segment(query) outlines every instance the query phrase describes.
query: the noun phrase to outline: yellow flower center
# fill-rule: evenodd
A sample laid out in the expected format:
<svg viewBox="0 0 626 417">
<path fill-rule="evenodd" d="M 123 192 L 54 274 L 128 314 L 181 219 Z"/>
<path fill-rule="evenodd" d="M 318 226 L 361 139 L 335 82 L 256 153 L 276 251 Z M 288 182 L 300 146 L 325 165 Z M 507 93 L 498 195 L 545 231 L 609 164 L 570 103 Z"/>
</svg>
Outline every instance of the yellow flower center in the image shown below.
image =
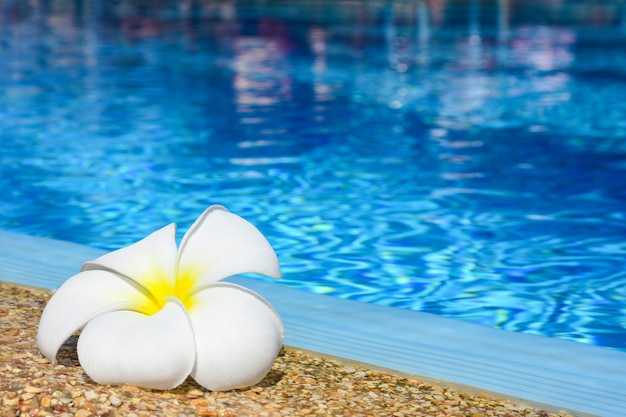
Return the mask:
<svg viewBox="0 0 626 417">
<path fill-rule="evenodd" d="M 193 306 L 193 297 L 194 293 L 193 290 L 197 281 L 197 274 L 194 274 L 189 271 L 180 271 L 178 273 L 174 290 L 174 296 L 178 298 L 189 312 Z"/>
<path fill-rule="evenodd" d="M 192 273 L 192 271 L 186 271 L 178 274 L 174 285 L 160 272 L 150 273 L 150 279 L 144 281 L 146 289 L 148 293 L 147 295 L 151 302 L 141 304 L 138 310 L 147 315 L 153 315 L 162 309 L 165 305 L 169 297 L 176 297 L 185 307 L 189 312 L 193 305 L 193 288 L 197 280 L 197 274 Z"/>
</svg>

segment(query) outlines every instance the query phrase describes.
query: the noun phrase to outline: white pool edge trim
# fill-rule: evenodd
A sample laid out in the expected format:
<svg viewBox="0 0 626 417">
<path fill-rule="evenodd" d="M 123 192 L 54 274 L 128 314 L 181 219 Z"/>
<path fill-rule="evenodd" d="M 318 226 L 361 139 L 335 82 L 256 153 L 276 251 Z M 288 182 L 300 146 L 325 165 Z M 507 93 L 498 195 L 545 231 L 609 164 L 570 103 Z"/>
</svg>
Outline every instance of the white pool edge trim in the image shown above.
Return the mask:
<svg viewBox="0 0 626 417">
<path fill-rule="evenodd" d="M 242 277 L 228 279 L 246 286 L 262 295 L 275 307 L 283 319 L 286 329 L 286 345 L 353 360 L 406 373 L 473 387 L 536 403 L 551 405 L 553 410 L 564 409 L 578 416 L 582 413 L 606 417 L 622 417 L 626 406 L 626 353 L 568 341 L 499 330 L 425 313 L 356 302 L 292 289 L 273 282 Z M 73 243 L 0 230 L 0 280 L 37 287 L 54 289 L 78 271 L 83 262 L 101 255 L 105 251 Z"/>
</svg>

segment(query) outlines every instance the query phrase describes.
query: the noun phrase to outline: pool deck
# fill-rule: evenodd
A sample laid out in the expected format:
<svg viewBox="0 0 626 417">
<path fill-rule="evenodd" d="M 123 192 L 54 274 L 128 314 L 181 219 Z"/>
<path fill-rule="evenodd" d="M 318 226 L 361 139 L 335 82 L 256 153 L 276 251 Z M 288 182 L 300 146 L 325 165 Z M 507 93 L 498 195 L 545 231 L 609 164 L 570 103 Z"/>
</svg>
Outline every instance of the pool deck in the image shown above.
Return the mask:
<svg viewBox="0 0 626 417">
<path fill-rule="evenodd" d="M 455 386 L 472 387 L 477 391 L 493 392 L 529 403 L 548 405 L 554 410 L 565 409 L 576 415 L 594 415 L 606 417 L 623 417 L 626 409 L 626 353 L 578 343 L 532 335 L 508 332 L 429 314 L 362 303 L 299 291 L 270 282 L 242 277 L 229 278 L 259 293 L 273 305 L 282 317 L 286 328 L 286 345 L 360 362 L 395 371 L 400 374 L 421 376 Z M 102 250 L 67 242 L 0 231 L 0 280 L 29 286 L 53 289 L 79 270 L 82 263 L 103 254 Z"/>
</svg>

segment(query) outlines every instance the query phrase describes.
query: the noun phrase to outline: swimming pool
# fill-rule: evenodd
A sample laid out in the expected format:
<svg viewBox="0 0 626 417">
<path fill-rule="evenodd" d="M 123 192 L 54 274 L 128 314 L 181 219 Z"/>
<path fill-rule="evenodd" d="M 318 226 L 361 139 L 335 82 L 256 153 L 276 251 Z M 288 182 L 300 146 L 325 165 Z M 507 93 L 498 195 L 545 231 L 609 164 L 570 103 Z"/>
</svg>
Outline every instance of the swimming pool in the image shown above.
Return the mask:
<svg viewBox="0 0 626 417">
<path fill-rule="evenodd" d="M 621 1 L 586 7 L 576 2 L 438 2 L 439 8 L 420 2 L 284 2 L 202 3 L 188 7 L 169 1 L 151 9 L 142 3 L 53 2 L 3 3 L 0 31 L 0 186 L 5 192 L 0 205 L 0 228 L 36 236 L 47 236 L 110 250 L 125 245 L 174 220 L 184 230 L 206 206 L 216 202 L 249 219 L 263 231 L 279 254 L 285 286 L 369 303 L 427 312 L 516 332 L 540 334 L 626 351 L 626 274 L 624 264 L 626 225 L 626 8 Z"/>
</svg>

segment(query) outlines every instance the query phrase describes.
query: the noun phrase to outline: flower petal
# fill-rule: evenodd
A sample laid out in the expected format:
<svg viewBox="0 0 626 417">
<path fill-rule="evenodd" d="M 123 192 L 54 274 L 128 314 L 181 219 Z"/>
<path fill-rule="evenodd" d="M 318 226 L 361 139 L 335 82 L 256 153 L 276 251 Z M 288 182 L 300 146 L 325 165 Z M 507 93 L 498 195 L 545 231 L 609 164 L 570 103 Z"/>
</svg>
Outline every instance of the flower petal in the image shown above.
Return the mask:
<svg viewBox="0 0 626 417">
<path fill-rule="evenodd" d="M 142 294 L 132 282 L 114 273 L 107 271 L 86 271 L 69 278 L 53 295 L 47 304 L 42 314 L 39 325 L 37 339 L 39 349 L 52 363 L 56 363 L 56 356 L 60 347 L 73 333 L 81 328 L 91 319 L 101 313 L 123 309 L 141 309 L 153 302 Z"/>
<path fill-rule="evenodd" d="M 158 313 L 150 316 L 131 311 L 119 311 L 103 314 L 95 318 L 86 325 L 79 338 L 78 345 L 78 358 L 87 375 L 99 384 L 132 384 L 147 388 L 160 389 L 170 389 L 176 387 L 186 379 L 193 367 L 195 359 L 195 348 L 193 331 L 184 306 L 176 299 L 172 297 Z"/>
<path fill-rule="evenodd" d="M 267 240 L 256 227 L 244 219 L 227 211 L 224 207 L 214 205 L 208 208 L 196 221 L 185 234 L 180 245 L 177 276 L 179 280 L 190 280 L 186 287 L 203 286 L 237 274 L 248 273 L 256 273 L 279 279 L 280 274 L 277 256 Z"/>
<path fill-rule="evenodd" d="M 83 265 L 83 270 L 105 269 L 114 271 L 132 279 L 157 298 L 162 298 L 167 294 L 171 294 L 175 283 L 175 269 L 177 253 L 175 236 L 176 230 L 176 224 L 170 224 L 129 246 L 106 254 Z"/>
<path fill-rule="evenodd" d="M 225 390 L 249 386 L 260 382 L 270 370 L 282 346 L 284 331 L 281 319 L 268 302 L 252 291 L 231 283 L 216 283 L 195 295 L 190 315 L 195 334 L 197 355 L 195 367 L 191 375 L 201 385 L 210 390 Z"/>
</svg>

